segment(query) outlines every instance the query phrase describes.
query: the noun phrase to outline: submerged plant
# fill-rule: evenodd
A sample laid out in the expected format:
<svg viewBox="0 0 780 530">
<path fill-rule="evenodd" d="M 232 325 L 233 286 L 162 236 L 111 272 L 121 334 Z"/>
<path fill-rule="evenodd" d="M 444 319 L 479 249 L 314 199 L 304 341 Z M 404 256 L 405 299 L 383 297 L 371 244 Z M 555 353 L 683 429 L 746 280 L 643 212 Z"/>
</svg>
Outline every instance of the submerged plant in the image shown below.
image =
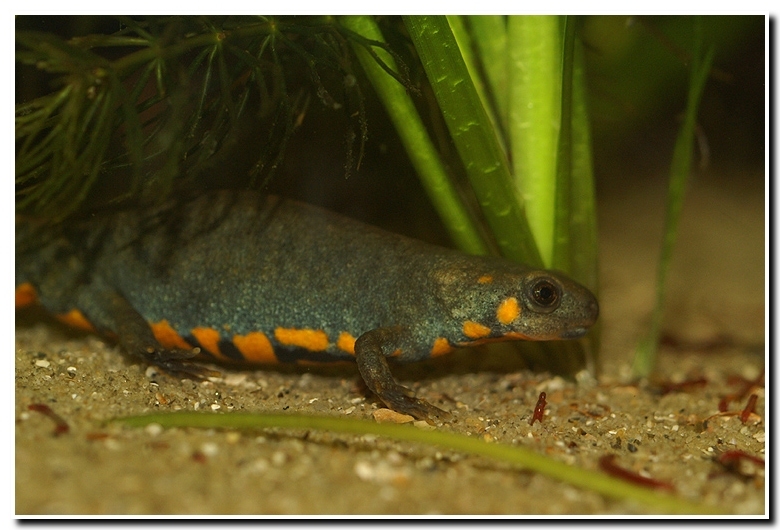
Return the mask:
<svg viewBox="0 0 780 530">
<path fill-rule="evenodd" d="M 329 108 L 348 114 L 351 126 L 347 134 L 346 172 L 358 167 L 367 133 L 363 94 L 356 80 L 350 43 L 367 49 L 390 48 L 347 31 L 329 17 L 171 17 L 118 18 L 123 28 L 110 35 L 96 34 L 64 40 L 50 33 L 17 30 L 17 61 L 50 75 L 52 92 L 16 105 L 16 181 L 19 210 L 60 217 L 73 213 L 99 183 L 119 188 L 119 198 L 134 197 L 157 198 L 166 196 L 177 179 L 188 179 L 190 183 L 231 158 L 241 140 L 251 139 L 251 156 L 241 169 L 244 186 L 257 187 L 271 177 L 278 166 L 286 145 L 314 97 Z M 385 68 L 398 81 L 411 89 L 407 76 Z"/>
</svg>

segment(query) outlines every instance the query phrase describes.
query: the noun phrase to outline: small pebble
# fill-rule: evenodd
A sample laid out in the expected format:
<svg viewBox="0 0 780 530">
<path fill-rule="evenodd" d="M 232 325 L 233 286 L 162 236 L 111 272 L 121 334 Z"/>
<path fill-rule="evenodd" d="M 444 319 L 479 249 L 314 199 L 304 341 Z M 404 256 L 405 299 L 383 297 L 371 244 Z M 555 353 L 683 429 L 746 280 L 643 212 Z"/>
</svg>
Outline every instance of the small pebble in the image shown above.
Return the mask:
<svg viewBox="0 0 780 530">
<path fill-rule="evenodd" d="M 409 415 L 399 413 L 387 408 L 382 408 L 373 412 L 374 419 L 379 423 L 395 423 L 397 424 L 410 423 L 415 421 L 413 417 Z"/>
<path fill-rule="evenodd" d="M 163 432 L 164 429 L 160 424 L 156 423 L 150 423 L 150 424 L 146 426 L 144 430 L 148 435 L 152 436 L 156 436 Z"/>
<path fill-rule="evenodd" d="M 201 445 L 200 450 L 205 456 L 209 457 L 213 457 L 217 455 L 219 451 L 219 447 L 216 443 L 212 442 L 205 442 Z"/>
</svg>

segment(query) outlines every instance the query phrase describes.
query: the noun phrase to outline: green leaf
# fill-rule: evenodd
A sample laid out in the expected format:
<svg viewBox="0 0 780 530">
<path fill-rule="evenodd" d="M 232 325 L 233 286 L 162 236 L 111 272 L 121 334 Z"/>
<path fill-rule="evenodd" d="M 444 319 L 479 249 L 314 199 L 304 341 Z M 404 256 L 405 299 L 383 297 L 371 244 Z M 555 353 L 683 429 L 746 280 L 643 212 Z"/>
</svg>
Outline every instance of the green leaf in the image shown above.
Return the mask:
<svg viewBox="0 0 780 530">
<path fill-rule="evenodd" d="M 695 23 L 695 47 L 692 60 L 687 102 L 683 124 L 678 134 L 671 162 L 669 188 L 667 199 L 664 227 L 664 234 L 658 268 L 656 291 L 656 302 L 653 313 L 649 332 L 639 344 L 634 361 L 634 373 L 639 377 L 648 377 L 654 368 L 661 331 L 666 287 L 666 279 L 677 234 L 678 225 L 692 163 L 695 137 L 696 121 L 700 99 L 710 71 L 714 55 L 714 48 L 710 48 L 702 55 L 703 42 L 701 18 L 697 17 Z"/>
<path fill-rule="evenodd" d="M 498 116 L 500 130 L 506 134 L 508 128 L 509 102 L 508 104 L 509 91 L 508 64 L 507 17 L 498 15 L 478 16 L 469 16 L 467 27 L 471 29 L 474 44 L 479 53 L 481 69 L 474 69 L 478 71 L 484 71 L 486 100 L 490 102 L 490 106 L 493 110 L 492 114 Z M 487 108 L 488 104 L 483 102 Z"/>
<path fill-rule="evenodd" d="M 521 469 L 539 473 L 571 485 L 616 499 L 633 501 L 643 504 L 646 508 L 663 513 L 688 514 L 716 514 L 722 511 L 716 507 L 704 505 L 635 485 L 602 473 L 574 467 L 537 453 L 527 448 L 487 442 L 472 437 L 436 430 L 420 429 L 412 426 L 374 423 L 370 421 L 324 416 L 288 414 L 242 413 L 219 414 L 194 412 L 175 412 L 118 418 L 111 421 L 131 427 L 143 427 L 154 423 L 166 428 L 187 427 L 206 429 L 248 429 L 283 428 L 309 430 L 320 430 L 354 434 L 382 436 L 396 440 L 433 445 L 446 449 L 485 457 L 514 465 Z"/>
<path fill-rule="evenodd" d="M 541 266 L 541 260 L 526 220 L 519 194 L 513 186 L 507 159 L 496 133 L 480 99 L 447 20 L 445 16 L 405 16 L 404 21 L 432 86 L 438 103 L 469 180 L 502 253 L 507 258 L 534 266 Z"/>
<path fill-rule="evenodd" d="M 561 31 L 558 16 L 510 16 L 508 25 L 509 83 L 509 125 L 514 181 L 524 200 L 529 226 L 539 249 L 543 263 L 547 268 L 552 265 L 555 214 L 557 145 L 560 125 L 561 93 Z"/>
<path fill-rule="evenodd" d="M 451 236 L 459 248 L 473 254 L 487 254 L 487 248 L 447 173 L 436 149 L 405 87 L 394 77 L 387 75 L 387 69 L 393 70 L 397 67 L 393 58 L 380 46 L 375 47 L 368 42 L 352 45 L 363 68 L 383 103 L 429 196 L 448 229 Z M 382 35 L 372 18 L 365 16 L 346 16 L 339 19 L 343 26 L 370 41 L 381 44 Z"/>
</svg>

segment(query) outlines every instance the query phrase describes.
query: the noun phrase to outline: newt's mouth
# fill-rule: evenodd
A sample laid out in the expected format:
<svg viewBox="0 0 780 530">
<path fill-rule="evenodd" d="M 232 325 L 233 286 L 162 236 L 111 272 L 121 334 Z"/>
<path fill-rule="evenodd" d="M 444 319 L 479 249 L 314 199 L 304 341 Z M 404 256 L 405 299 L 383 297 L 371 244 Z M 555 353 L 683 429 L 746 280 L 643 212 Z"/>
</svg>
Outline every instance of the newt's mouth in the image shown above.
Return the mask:
<svg viewBox="0 0 780 530">
<path fill-rule="evenodd" d="M 580 338 L 587 334 L 589 327 L 576 327 L 578 328 L 573 328 L 565 331 L 561 333 L 560 338 L 563 339 L 575 339 Z"/>
</svg>

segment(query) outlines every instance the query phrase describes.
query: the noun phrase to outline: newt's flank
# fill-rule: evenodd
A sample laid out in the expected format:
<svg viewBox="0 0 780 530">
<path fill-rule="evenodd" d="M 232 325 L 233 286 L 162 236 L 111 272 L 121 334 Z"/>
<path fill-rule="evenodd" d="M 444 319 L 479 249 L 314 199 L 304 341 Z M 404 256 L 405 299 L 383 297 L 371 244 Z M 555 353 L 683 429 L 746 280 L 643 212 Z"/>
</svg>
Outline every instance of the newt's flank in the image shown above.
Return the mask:
<svg viewBox="0 0 780 530">
<path fill-rule="evenodd" d="M 584 336 L 599 316 L 597 300 L 586 288 L 559 273 L 533 269 L 499 258 L 471 256 L 392 234 L 304 203 L 246 192 L 213 192 L 152 207 L 110 213 L 62 228 L 56 235 L 42 239 L 34 221 L 16 220 L 16 306 L 37 302 L 66 322 L 88 330 L 115 336 L 125 351 L 170 371 L 199 376 L 209 371 L 192 361 L 198 355 L 218 360 L 254 363 L 355 360 L 365 383 L 388 407 L 422 420 L 446 419 L 450 414 L 413 395 L 394 380 L 386 360 L 419 361 L 457 348 L 491 341 L 575 339 Z"/>
</svg>

